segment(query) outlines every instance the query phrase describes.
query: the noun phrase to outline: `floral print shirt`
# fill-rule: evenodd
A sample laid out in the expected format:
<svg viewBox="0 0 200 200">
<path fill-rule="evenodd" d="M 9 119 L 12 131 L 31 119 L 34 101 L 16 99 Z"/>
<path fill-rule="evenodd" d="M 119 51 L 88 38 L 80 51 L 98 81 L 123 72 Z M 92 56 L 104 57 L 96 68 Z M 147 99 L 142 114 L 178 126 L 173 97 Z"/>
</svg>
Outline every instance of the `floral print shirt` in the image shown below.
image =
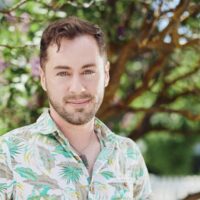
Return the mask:
<svg viewBox="0 0 200 200">
<path fill-rule="evenodd" d="M 39 117 L 36 123 L 20 128 L 14 130 L 0 137 L 0 200 L 92 200 L 138 200 L 149 199 L 151 191 L 148 173 L 142 156 L 137 146 L 132 140 L 115 134 L 108 129 L 99 119 L 95 118 L 95 131 L 101 143 L 101 150 L 97 158 L 93 168 L 93 172 L 91 178 L 86 167 L 80 158 L 70 145 L 67 139 L 59 130 L 50 116 L 48 110 Z"/>
</svg>

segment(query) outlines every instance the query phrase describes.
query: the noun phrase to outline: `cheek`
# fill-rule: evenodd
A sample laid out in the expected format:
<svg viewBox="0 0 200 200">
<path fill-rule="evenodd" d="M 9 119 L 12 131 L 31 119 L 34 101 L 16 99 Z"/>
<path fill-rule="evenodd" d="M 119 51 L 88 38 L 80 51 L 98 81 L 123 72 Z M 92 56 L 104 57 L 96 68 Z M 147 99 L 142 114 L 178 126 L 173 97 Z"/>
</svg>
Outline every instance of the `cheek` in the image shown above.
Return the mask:
<svg viewBox="0 0 200 200">
<path fill-rule="evenodd" d="M 105 88 L 104 86 L 104 82 L 103 81 L 99 81 L 98 84 L 93 85 L 93 95 L 94 93 L 96 97 L 99 98 L 101 96 L 103 96 L 104 92 L 104 88 Z"/>
<path fill-rule="evenodd" d="M 57 99 L 58 99 L 62 98 L 65 94 L 65 90 L 64 85 L 54 81 L 50 80 L 46 82 L 47 89 L 48 95 Z"/>
<path fill-rule="evenodd" d="M 47 85 L 48 85 L 50 89 L 54 89 L 54 91 L 57 91 L 55 93 L 58 91 L 62 90 L 65 86 L 66 88 L 66 80 L 62 79 L 58 79 L 57 77 L 53 76 L 49 76 L 47 80 Z"/>
<path fill-rule="evenodd" d="M 99 90 L 104 90 L 105 86 L 105 79 L 104 75 L 101 75 L 101 76 L 98 81 L 98 86 Z"/>
<path fill-rule="evenodd" d="M 87 82 L 87 88 L 94 93 L 96 93 L 101 92 L 99 91 L 103 88 L 101 87 L 104 87 L 104 80 L 102 76 L 96 75 L 98 76 L 93 77 L 95 78 Z"/>
</svg>

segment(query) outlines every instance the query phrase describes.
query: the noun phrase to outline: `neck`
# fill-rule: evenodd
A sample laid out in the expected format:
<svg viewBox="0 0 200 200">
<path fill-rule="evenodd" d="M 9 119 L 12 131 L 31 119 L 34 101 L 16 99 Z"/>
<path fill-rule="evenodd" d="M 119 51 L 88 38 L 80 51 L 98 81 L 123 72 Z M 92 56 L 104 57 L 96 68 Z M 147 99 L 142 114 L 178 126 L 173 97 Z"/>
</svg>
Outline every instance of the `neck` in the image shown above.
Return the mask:
<svg viewBox="0 0 200 200">
<path fill-rule="evenodd" d="M 75 146 L 77 146 L 83 143 L 87 143 L 87 142 L 90 138 L 92 132 L 94 132 L 94 118 L 87 123 L 82 125 L 77 125 L 71 124 L 65 120 L 51 107 L 50 108 L 50 114 L 57 126 L 61 131 L 64 135 L 69 141 L 71 143 Z"/>
</svg>

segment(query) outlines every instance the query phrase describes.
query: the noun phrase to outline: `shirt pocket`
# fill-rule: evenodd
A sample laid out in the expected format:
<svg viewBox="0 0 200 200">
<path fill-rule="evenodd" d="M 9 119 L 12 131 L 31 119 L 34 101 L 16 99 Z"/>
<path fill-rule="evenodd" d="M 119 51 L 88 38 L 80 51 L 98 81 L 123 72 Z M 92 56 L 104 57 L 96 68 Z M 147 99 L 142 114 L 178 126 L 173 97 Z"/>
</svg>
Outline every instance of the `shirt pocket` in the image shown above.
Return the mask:
<svg viewBox="0 0 200 200">
<path fill-rule="evenodd" d="M 132 179 L 128 178 L 113 178 L 107 181 L 107 182 L 110 192 L 110 199 L 115 200 L 133 200 L 133 183 Z"/>
</svg>

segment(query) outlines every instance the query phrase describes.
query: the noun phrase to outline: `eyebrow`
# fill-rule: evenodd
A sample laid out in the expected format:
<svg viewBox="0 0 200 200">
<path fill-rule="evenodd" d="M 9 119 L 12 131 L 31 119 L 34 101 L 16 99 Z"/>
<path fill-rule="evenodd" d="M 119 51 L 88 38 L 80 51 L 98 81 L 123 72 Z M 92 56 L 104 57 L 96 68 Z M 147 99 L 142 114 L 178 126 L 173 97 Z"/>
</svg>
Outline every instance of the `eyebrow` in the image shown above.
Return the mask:
<svg viewBox="0 0 200 200">
<path fill-rule="evenodd" d="M 94 63 L 89 63 L 91 64 L 87 64 L 83 66 L 82 65 L 82 69 L 94 67 L 97 65 Z"/>
<path fill-rule="evenodd" d="M 59 66 L 55 66 L 54 69 L 63 69 L 68 70 L 72 68 L 73 67 L 61 65 L 57 65 Z M 93 63 L 91 63 L 89 64 L 83 65 L 82 68 L 83 69 L 94 67 L 97 65 Z"/>
</svg>

